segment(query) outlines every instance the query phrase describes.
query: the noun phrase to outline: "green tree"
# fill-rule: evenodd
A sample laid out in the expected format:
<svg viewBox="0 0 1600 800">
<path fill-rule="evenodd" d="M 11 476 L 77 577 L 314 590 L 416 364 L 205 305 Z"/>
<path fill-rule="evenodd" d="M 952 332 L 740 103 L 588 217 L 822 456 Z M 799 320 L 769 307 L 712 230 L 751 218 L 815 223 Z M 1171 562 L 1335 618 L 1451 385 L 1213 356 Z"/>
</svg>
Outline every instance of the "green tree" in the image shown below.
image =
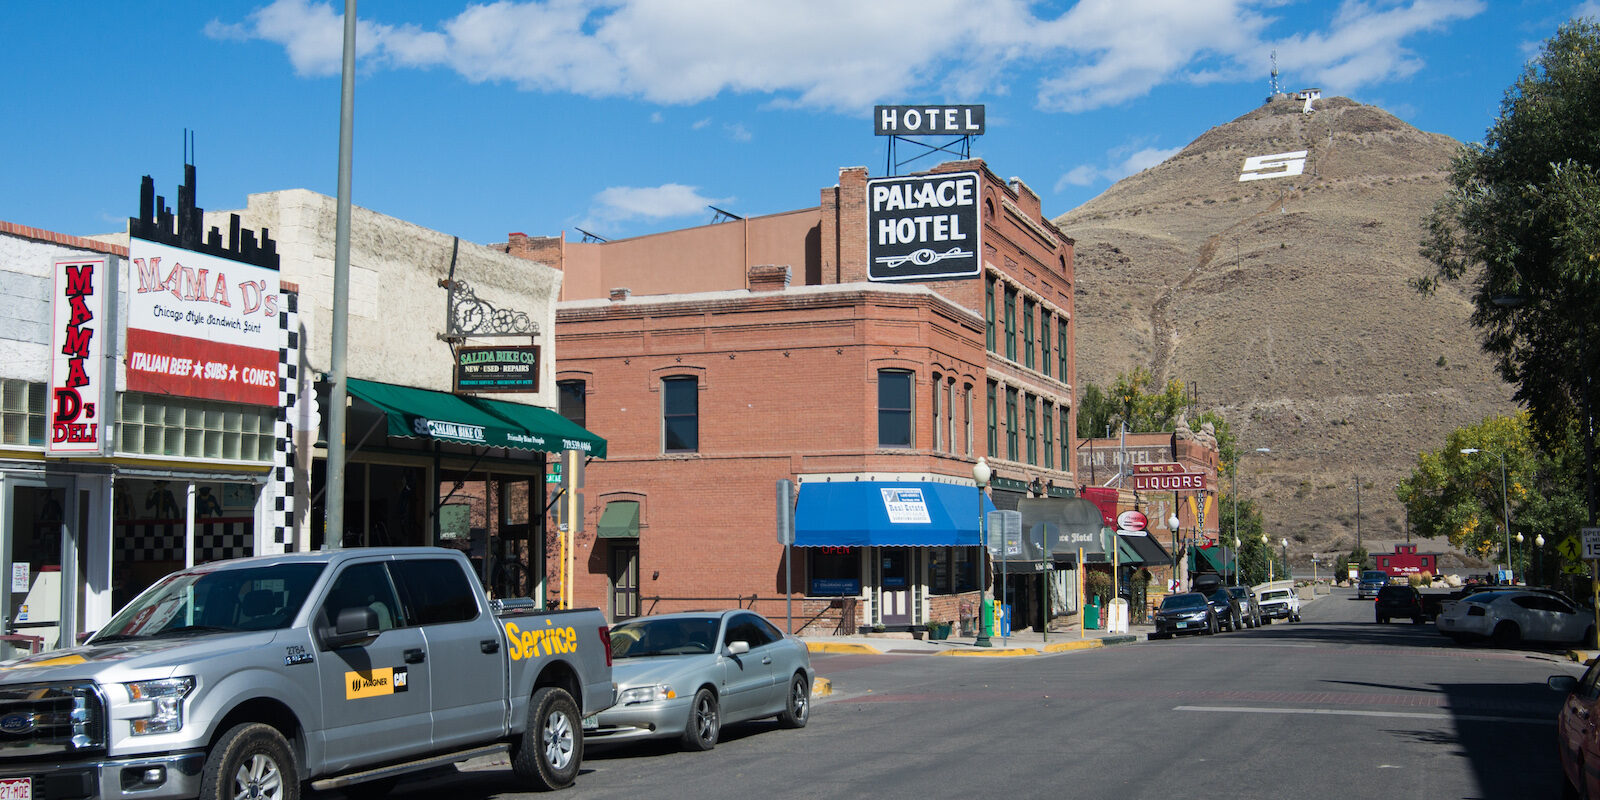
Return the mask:
<svg viewBox="0 0 1600 800">
<path fill-rule="evenodd" d="M 1561 441 L 1576 421 L 1583 460 L 1587 518 L 1593 525 L 1599 512 L 1595 474 L 1595 408 L 1600 391 L 1592 377 L 1600 370 L 1600 325 L 1592 321 L 1594 308 L 1600 307 L 1600 135 L 1600 25 L 1589 19 L 1563 24 L 1505 94 L 1499 115 L 1482 144 L 1466 145 L 1452 164 L 1451 188 L 1429 215 L 1421 252 L 1437 269 L 1413 284 L 1427 294 L 1443 281 L 1472 280 L 1475 325 L 1481 332 L 1483 349 L 1494 357 L 1499 374 L 1515 388 L 1515 398 L 1529 410 L 1538 439 L 1549 447 Z M 1456 526 L 1467 524 L 1465 505 L 1450 506 L 1456 516 L 1437 524 Z M 1435 472 L 1449 465 L 1421 465 Z"/>
<path fill-rule="evenodd" d="M 1175 378 L 1158 387 L 1154 377 L 1147 368 L 1140 366 L 1129 372 L 1119 373 L 1108 389 L 1092 384 L 1085 384 L 1078 411 L 1078 436 L 1082 438 L 1105 437 L 1107 429 L 1118 430 L 1125 422 L 1130 432 L 1172 431 L 1186 400 L 1183 383 Z"/>
</svg>

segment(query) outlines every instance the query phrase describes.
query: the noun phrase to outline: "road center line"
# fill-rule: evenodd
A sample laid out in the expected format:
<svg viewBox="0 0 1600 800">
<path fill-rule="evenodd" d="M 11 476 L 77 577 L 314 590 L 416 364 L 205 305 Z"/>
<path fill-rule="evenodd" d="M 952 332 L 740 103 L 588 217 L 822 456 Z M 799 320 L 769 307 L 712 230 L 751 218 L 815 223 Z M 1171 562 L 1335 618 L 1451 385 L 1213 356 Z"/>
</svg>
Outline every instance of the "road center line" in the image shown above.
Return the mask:
<svg viewBox="0 0 1600 800">
<path fill-rule="evenodd" d="M 1552 725 L 1554 720 L 1520 717 L 1444 714 L 1431 713 L 1310 708 L 1236 707 L 1190 706 L 1176 706 L 1173 711 L 1221 712 L 1271 714 L 1301 714 L 1401 718 L 1432 720 L 1444 722 L 1457 721 L 1519 723 L 1525 724 Z"/>
</svg>

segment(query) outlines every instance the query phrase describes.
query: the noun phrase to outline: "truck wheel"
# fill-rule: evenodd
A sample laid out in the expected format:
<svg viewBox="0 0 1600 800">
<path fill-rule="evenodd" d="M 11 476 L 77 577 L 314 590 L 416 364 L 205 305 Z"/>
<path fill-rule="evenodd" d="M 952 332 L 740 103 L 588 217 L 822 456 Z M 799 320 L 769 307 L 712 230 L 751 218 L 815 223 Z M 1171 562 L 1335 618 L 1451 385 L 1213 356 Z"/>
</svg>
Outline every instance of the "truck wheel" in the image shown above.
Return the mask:
<svg viewBox="0 0 1600 800">
<path fill-rule="evenodd" d="M 809 686 L 808 682 L 803 674 L 796 674 L 792 679 L 787 698 L 785 710 L 778 715 L 778 721 L 781 727 L 794 729 L 803 727 L 808 723 L 809 709 Z"/>
<path fill-rule="evenodd" d="M 695 751 L 707 751 L 714 748 L 718 740 L 720 729 L 719 704 L 716 696 L 710 689 L 701 688 L 694 697 L 688 722 L 681 739 L 684 749 Z"/>
<path fill-rule="evenodd" d="M 535 691 L 530 700 L 528 717 L 523 733 L 518 739 L 511 758 L 514 773 L 519 779 L 529 782 L 535 791 L 549 791 L 564 788 L 572 784 L 578 773 L 582 758 L 583 741 L 577 704 L 569 693 L 558 687 L 544 687 Z"/>
<path fill-rule="evenodd" d="M 203 768 L 198 800 L 234 800 L 238 798 L 252 798 L 258 800 L 299 800 L 300 782 L 295 761 L 287 741 L 277 729 L 263 723 L 242 723 L 226 731 L 210 750 Z"/>
</svg>

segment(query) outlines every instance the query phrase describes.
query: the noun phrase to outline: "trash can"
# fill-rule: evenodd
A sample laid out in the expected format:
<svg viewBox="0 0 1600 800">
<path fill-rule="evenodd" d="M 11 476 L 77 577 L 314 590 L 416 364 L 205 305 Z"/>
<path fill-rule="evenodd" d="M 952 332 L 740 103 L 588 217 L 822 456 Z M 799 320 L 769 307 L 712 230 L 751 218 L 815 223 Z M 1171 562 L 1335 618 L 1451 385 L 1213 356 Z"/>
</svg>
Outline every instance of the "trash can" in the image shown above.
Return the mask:
<svg viewBox="0 0 1600 800">
<path fill-rule="evenodd" d="M 1083 613 L 1084 619 L 1084 627 L 1088 629 L 1099 629 L 1100 625 L 1100 609 L 1098 596 L 1091 599 L 1090 603 L 1084 607 Z"/>
</svg>

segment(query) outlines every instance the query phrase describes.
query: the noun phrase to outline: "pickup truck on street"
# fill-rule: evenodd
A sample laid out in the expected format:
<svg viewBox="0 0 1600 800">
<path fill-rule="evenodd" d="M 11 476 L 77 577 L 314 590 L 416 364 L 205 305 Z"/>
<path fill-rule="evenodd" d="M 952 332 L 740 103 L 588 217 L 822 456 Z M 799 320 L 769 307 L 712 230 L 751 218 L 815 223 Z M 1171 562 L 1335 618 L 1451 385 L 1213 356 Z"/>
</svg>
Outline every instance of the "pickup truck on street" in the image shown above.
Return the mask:
<svg viewBox="0 0 1600 800">
<path fill-rule="evenodd" d="M 276 555 L 208 563 L 168 575 L 143 592 L 82 645 L 0 663 L 0 794 L 8 800 L 188 800 L 298 800 L 303 783 L 317 790 L 339 788 L 352 797 L 381 797 L 403 775 L 508 751 L 514 773 L 532 790 L 560 789 L 574 782 L 583 756 L 582 720 L 614 704 L 608 626 L 599 610 L 546 611 L 489 601 L 462 553 L 444 548 L 393 547 Z"/>
</svg>

